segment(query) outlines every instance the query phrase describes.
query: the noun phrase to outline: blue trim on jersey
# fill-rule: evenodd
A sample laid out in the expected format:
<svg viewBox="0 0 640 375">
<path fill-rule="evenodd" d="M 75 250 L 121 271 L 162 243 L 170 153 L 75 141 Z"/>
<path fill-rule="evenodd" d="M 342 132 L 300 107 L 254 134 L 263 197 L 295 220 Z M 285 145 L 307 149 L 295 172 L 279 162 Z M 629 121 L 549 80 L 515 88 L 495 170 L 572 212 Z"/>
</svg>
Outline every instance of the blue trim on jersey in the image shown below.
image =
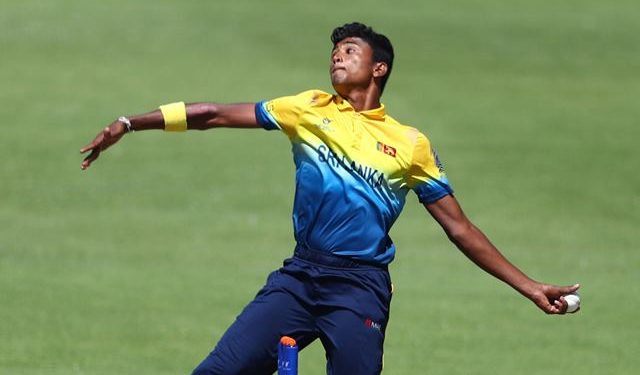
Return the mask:
<svg viewBox="0 0 640 375">
<path fill-rule="evenodd" d="M 277 122 L 273 117 L 268 111 L 266 107 L 268 101 L 262 101 L 255 104 L 255 114 L 257 122 L 266 130 L 277 130 L 281 129 L 280 125 Z"/>
<path fill-rule="evenodd" d="M 448 195 L 453 194 L 453 190 L 449 184 L 446 178 L 442 181 L 438 180 L 430 180 L 417 186 L 413 189 L 417 195 L 420 202 L 424 204 L 432 203 Z"/>
</svg>

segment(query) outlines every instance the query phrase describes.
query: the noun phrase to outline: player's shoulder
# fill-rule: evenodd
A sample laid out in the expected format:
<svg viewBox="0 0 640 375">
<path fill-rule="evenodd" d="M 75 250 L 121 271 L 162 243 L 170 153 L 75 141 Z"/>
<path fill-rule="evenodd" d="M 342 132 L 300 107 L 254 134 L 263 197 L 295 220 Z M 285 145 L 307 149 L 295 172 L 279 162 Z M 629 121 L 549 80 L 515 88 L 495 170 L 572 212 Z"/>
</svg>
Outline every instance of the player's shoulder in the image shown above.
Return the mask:
<svg viewBox="0 0 640 375">
<path fill-rule="evenodd" d="M 315 106 L 319 106 L 325 105 L 331 101 L 333 97 L 333 95 L 321 90 L 317 89 L 312 89 L 303 91 L 293 96 L 297 102 L 302 105 Z"/>
<path fill-rule="evenodd" d="M 411 125 L 406 124 L 398 121 L 394 118 L 388 115 L 385 116 L 385 121 L 389 126 L 393 127 L 395 131 L 405 135 L 410 144 L 415 145 L 420 142 L 424 142 L 429 143 L 428 137 L 419 129 Z"/>
</svg>

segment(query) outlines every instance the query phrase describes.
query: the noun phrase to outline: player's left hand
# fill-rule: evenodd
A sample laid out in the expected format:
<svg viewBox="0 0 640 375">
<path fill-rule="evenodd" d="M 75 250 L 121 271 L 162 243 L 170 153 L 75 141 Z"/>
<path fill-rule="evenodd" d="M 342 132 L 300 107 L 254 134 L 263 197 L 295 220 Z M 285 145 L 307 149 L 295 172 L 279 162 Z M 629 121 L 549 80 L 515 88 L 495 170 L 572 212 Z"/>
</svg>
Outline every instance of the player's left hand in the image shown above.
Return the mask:
<svg viewBox="0 0 640 375">
<path fill-rule="evenodd" d="M 97 135 L 93 141 L 81 149 L 80 153 L 84 154 L 90 151 L 89 155 L 85 157 L 81 165 L 81 169 L 84 170 L 88 168 L 99 156 L 101 152 L 105 150 L 112 145 L 119 141 L 126 132 L 126 127 L 120 121 L 115 121 L 109 126 L 105 128 L 99 133 Z"/>
<path fill-rule="evenodd" d="M 558 286 L 541 283 L 537 283 L 531 292 L 527 293 L 527 297 L 533 301 L 541 310 L 548 314 L 565 314 L 567 311 L 568 305 L 563 296 L 573 293 L 579 289 L 580 285 L 576 284 L 571 286 Z"/>
</svg>

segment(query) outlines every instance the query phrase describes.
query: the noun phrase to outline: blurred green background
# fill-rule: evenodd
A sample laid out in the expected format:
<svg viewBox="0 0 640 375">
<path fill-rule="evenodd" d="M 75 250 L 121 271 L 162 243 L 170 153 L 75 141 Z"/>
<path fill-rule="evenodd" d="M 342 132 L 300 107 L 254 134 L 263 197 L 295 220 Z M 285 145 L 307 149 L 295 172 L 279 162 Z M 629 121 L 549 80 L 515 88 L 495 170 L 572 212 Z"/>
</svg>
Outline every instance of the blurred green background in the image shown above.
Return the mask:
<svg viewBox="0 0 640 375">
<path fill-rule="evenodd" d="M 640 157 L 636 145 L 640 139 L 640 7 L 636 0 L 448 1 L 167 1 L 2 0 L 0 8 L 0 374 L 185 374 L 201 361 L 271 271 L 292 251 L 291 211 L 294 173 L 288 140 L 277 132 L 220 130 L 182 134 L 151 132 L 130 134 L 86 172 L 81 172 L 79 150 L 104 126 L 120 115 L 144 112 L 171 101 L 255 101 L 317 88 L 328 90 L 329 35 L 333 27 L 357 19 L 390 36 L 397 52 L 395 67 L 383 99 L 393 117 L 424 130 L 437 146 L 457 195 L 468 215 L 512 261 L 534 278 L 559 284 L 582 283 L 583 310 L 573 316 L 546 316 L 521 296 L 476 268 L 455 249 L 411 193 L 405 211 L 391 232 L 399 250 L 391 270 L 396 288 L 385 350 L 385 374 L 637 374 L 640 367 L 639 291 Z M 317 342 L 301 354 L 301 375 L 324 374 L 324 352 Z"/>
</svg>

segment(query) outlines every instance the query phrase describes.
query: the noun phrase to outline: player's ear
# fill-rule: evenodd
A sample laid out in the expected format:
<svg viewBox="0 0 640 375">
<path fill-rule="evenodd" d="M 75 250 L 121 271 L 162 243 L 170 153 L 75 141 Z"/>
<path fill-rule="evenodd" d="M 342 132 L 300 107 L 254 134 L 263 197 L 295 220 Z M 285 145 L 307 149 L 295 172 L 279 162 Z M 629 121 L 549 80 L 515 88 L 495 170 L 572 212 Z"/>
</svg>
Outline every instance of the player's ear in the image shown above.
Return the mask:
<svg viewBox="0 0 640 375">
<path fill-rule="evenodd" d="M 388 71 L 388 65 L 384 62 L 376 62 L 374 65 L 373 74 L 374 78 L 378 78 L 382 77 L 386 75 Z"/>
</svg>

